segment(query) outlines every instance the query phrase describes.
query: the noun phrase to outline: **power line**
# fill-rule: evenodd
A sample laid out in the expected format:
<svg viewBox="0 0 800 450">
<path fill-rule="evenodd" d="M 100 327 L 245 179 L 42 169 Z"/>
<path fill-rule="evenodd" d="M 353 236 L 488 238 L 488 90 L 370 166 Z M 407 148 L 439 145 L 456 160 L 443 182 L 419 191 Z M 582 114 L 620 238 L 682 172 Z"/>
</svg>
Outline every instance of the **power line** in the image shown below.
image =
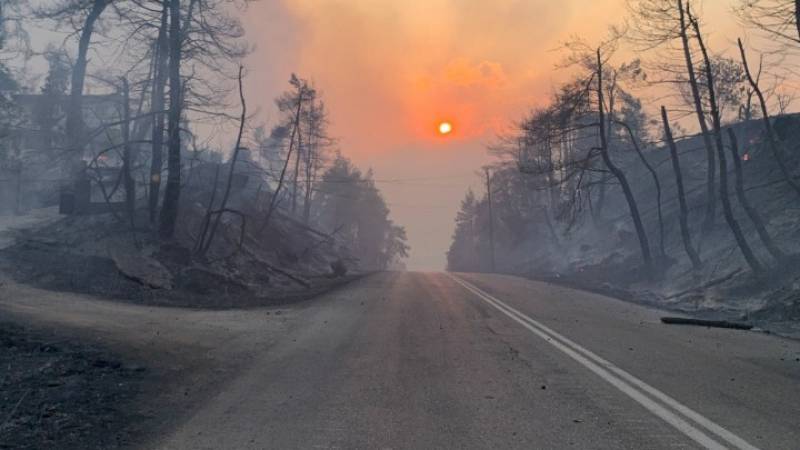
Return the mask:
<svg viewBox="0 0 800 450">
<path fill-rule="evenodd" d="M 324 183 L 366 183 L 370 182 L 386 184 L 396 183 L 399 184 L 412 183 L 426 181 L 438 181 L 452 179 L 460 179 L 475 178 L 475 174 L 470 174 L 468 175 L 434 177 L 403 178 L 387 179 L 361 179 L 357 180 L 349 179 L 321 179 L 317 182 Z"/>
</svg>

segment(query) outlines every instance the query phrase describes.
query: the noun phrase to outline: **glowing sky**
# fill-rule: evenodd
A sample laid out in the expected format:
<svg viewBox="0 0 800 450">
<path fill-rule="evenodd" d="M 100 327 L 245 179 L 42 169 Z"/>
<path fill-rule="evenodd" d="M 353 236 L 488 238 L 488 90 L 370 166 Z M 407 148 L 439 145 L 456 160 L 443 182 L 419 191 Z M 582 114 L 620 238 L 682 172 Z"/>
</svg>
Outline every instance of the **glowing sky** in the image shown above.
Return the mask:
<svg viewBox="0 0 800 450">
<path fill-rule="evenodd" d="M 291 71 L 312 79 L 323 93 L 331 113 L 332 131 L 344 153 L 364 169 L 372 167 L 397 222 L 406 226 L 412 247 L 410 269 L 443 269 L 455 213 L 467 187 L 480 187 L 476 170 L 490 159 L 484 148 L 526 110 L 546 98 L 562 74 L 553 69 L 562 56 L 553 50 L 576 33 L 588 39 L 599 38 L 624 12 L 623 0 L 277 0 L 254 2 L 244 17 L 250 40 L 257 46 L 249 60 L 249 92 L 256 92 L 267 123 L 272 117 L 272 98 L 284 87 Z M 453 132 L 445 137 L 438 134 L 438 125 L 443 121 L 453 122 Z"/>
</svg>

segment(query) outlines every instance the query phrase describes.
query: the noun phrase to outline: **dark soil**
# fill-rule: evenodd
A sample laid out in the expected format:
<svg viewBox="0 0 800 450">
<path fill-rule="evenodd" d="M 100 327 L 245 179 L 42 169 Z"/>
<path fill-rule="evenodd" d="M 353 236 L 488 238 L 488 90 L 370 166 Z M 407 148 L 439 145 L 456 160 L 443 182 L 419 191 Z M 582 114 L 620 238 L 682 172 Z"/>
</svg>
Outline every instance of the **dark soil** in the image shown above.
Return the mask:
<svg viewBox="0 0 800 450">
<path fill-rule="evenodd" d="M 143 384 L 148 372 L 144 367 L 122 362 L 106 351 L 90 345 L 55 339 L 42 333 L 0 322 L 0 422 L 0 448 L 31 449 L 111 449 L 129 446 L 136 436 L 129 424 L 141 423 L 141 418 L 134 417 L 134 404 L 142 392 Z"/>
<path fill-rule="evenodd" d="M 24 242 L 0 251 L 0 271 L 9 276 L 17 282 L 55 291 L 81 293 L 101 297 L 113 296 L 125 300 L 140 300 L 149 292 L 145 287 L 121 275 L 111 259 L 90 255 L 75 254 L 58 247 L 32 242 Z"/>
</svg>

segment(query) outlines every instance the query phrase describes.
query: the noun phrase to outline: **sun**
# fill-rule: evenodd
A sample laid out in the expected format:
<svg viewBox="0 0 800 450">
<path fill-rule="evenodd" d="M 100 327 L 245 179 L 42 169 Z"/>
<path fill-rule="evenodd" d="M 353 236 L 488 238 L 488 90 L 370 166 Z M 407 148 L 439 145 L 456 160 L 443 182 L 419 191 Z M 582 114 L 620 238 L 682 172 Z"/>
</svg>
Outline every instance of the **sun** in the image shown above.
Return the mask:
<svg viewBox="0 0 800 450">
<path fill-rule="evenodd" d="M 438 127 L 438 130 L 440 135 L 446 135 L 450 134 L 453 130 L 453 128 L 452 123 L 444 121 L 446 122 L 441 122 Z"/>
</svg>

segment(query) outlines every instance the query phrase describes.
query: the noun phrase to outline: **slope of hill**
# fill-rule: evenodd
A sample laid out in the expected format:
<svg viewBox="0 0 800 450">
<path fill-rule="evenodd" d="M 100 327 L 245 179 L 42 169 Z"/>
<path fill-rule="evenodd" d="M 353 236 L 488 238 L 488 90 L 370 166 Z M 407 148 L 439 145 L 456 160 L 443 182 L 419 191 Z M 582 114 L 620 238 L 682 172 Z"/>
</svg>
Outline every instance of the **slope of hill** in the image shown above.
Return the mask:
<svg viewBox="0 0 800 450">
<path fill-rule="evenodd" d="M 782 178 L 773 156 L 764 141 L 761 121 L 749 121 L 731 126 L 740 142 L 745 196 L 761 216 L 770 235 L 786 257 L 778 260 L 768 252 L 735 194 L 733 164 L 729 161 L 729 195 L 734 214 L 757 258 L 766 268 L 765 273 L 753 274 L 742 255 L 718 205 L 713 228 L 704 227 L 706 163 L 701 136 L 694 136 L 677 142 L 687 196 L 690 232 L 703 264 L 695 271 L 684 249 L 679 224 L 679 205 L 674 173 L 667 147 L 653 147 L 645 151 L 645 156 L 658 175 L 662 193 L 663 240 L 664 256 L 660 252 L 661 232 L 656 188 L 652 177 L 631 148 L 616 148 L 612 156 L 625 170 L 639 206 L 657 268 L 654 277 L 643 274 L 639 246 L 625 199 L 617 183 L 608 185 L 602 210 L 592 210 L 592 203 L 568 217 L 550 217 L 546 211 L 537 210 L 522 215 L 506 206 L 519 195 L 517 185 L 526 186 L 525 176 L 513 166 L 495 174 L 495 254 L 497 270 L 574 285 L 665 308 L 698 315 L 753 320 L 776 329 L 792 329 L 800 319 L 800 207 L 800 198 Z M 467 258 L 451 257 L 451 270 L 488 270 L 488 222 L 484 198 L 472 206 L 476 227 L 472 246 L 477 264 L 458 267 Z M 796 131 L 781 135 L 785 149 L 795 149 Z M 796 130 L 797 117 L 785 116 L 775 120 L 789 123 L 783 129 Z M 788 153 L 792 170 L 796 171 L 800 159 L 795 151 Z M 466 240 L 457 234 L 451 252 L 457 252 Z M 534 189 L 532 196 L 544 195 Z M 462 207 L 462 215 L 471 207 Z"/>
</svg>

